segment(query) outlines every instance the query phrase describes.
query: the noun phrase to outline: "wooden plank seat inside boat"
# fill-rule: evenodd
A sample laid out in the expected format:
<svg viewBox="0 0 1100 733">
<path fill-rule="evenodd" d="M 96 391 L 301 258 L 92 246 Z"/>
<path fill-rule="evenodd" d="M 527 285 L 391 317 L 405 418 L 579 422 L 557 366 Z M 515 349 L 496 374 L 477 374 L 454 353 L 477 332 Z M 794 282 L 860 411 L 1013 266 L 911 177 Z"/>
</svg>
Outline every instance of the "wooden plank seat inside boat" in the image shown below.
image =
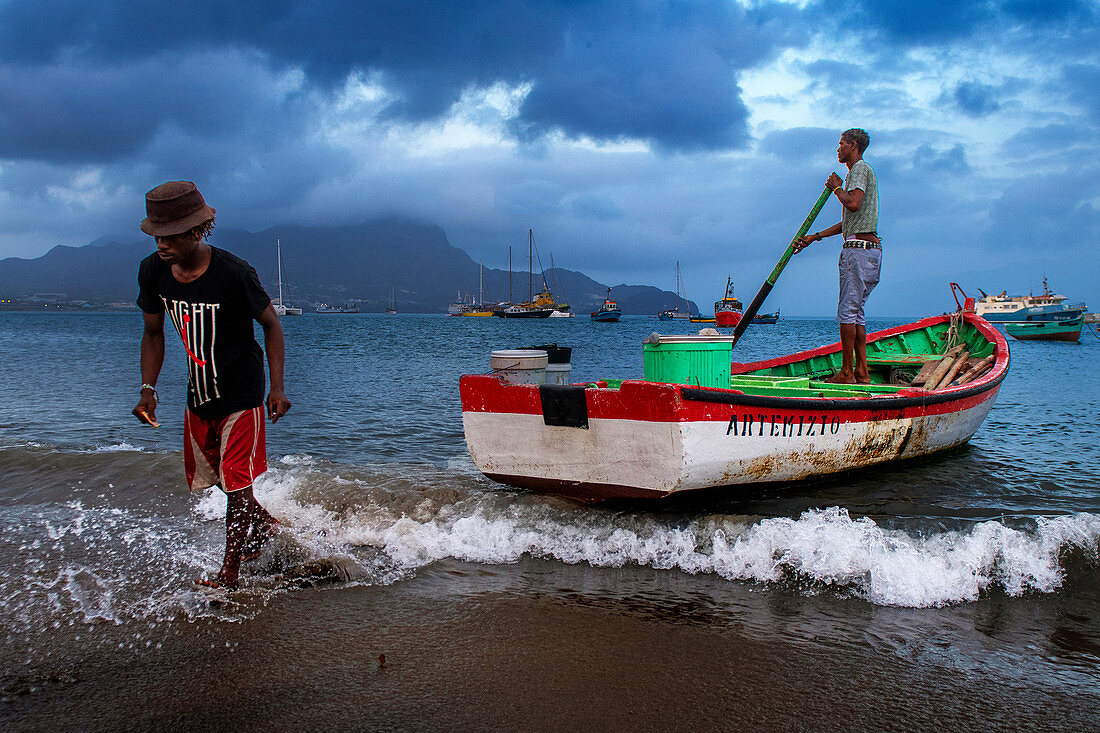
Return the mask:
<svg viewBox="0 0 1100 733">
<path fill-rule="evenodd" d="M 894 394 L 907 386 L 884 384 L 871 384 L 841 385 L 825 382 L 823 378 L 832 375 L 833 369 L 817 374 L 810 374 L 805 376 L 783 377 L 771 375 L 745 374 L 732 375 L 730 388 L 746 394 L 779 397 L 860 397 L 875 394 Z"/>
<path fill-rule="evenodd" d="M 897 367 L 911 366 L 918 369 L 928 362 L 933 361 L 937 361 L 942 358 L 942 354 L 903 354 L 889 353 L 879 354 L 867 353 L 867 362 L 869 367 L 880 367 L 884 366 Z"/>
</svg>

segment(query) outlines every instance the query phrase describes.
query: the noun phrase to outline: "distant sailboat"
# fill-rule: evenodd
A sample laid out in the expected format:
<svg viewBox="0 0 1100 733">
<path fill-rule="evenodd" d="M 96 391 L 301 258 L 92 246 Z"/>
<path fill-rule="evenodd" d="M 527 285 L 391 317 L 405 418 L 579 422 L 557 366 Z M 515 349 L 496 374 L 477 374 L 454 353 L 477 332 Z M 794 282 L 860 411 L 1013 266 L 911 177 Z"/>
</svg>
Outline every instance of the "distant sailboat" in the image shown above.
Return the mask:
<svg viewBox="0 0 1100 733">
<path fill-rule="evenodd" d="M 517 304 L 511 303 L 502 305 L 492 312 L 494 316 L 508 318 L 548 318 L 557 311 L 557 305 L 544 277 L 542 283 L 542 291 L 536 294 L 533 291 L 533 268 L 534 254 L 533 231 L 529 229 L 529 284 L 528 301 Z M 511 282 L 511 257 L 509 253 L 509 279 Z"/>
<path fill-rule="evenodd" d="M 453 316 L 474 317 L 488 317 L 493 315 L 493 308 L 485 303 L 483 269 L 483 261 L 479 266 L 479 289 L 478 298 L 475 303 L 471 294 L 465 298 L 460 290 L 455 302 L 448 307 L 449 314 Z"/>
<path fill-rule="evenodd" d="M 276 246 L 277 269 L 278 289 L 278 296 L 277 300 L 273 301 L 273 309 L 278 316 L 297 315 L 303 315 L 303 309 L 285 304 L 283 290 L 283 284 L 284 280 L 283 275 L 280 240 L 277 237 Z M 289 297 L 289 286 L 286 293 Z"/>
<path fill-rule="evenodd" d="M 677 260 L 676 265 L 676 304 L 674 308 L 661 311 L 658 315 L 658 320 L 672 320 L 681 319 L 690 320 L 692 316 L 690 312 L 690 301 L 687 300 L 686 292 L 683 285 L 679 262 Z M 684 300 L 686 311 L 680 312 L 680 302 Z"/>
<path fill-rule="evenodd" d="M 397 314 L 398 312 L 396 308 L 396 305 L 394 293 L 394 289 L 395 288 L 391 287 L 391 294 L 389 304 L 385 311 L 386 314 Z"/>
</svg>

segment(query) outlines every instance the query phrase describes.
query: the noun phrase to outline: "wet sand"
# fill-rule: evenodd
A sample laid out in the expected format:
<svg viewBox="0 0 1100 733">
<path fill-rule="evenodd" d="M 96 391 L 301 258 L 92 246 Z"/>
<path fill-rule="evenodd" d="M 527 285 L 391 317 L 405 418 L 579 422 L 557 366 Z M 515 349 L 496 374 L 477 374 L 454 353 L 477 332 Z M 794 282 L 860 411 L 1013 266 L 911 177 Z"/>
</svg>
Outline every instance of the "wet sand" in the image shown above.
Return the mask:
<svg viewBox="0 0 1100 733">
<path fill-rule="evenodd" d="M 832 617 L 869 613 L 866 604 L 826 598 L 814 605 L 795 595 L 738 589 L 719 618 L 708 609 L 715 597 L 672 601 L 659 590 L 615 599 L 583 585 L 589 572 L 579 568 L 569 589 L 545 584 L 562 582 L 532 563 L 481 579 L 475 566 L 456 565 L 424 583 L 300 590 L 269 600 L 262 612 L 244 623 L 208 620 L 160 623 L 138 634 L 111 625 L 84 632 L 98 643 L 77 659 L 71 655 L 81 644 L 59 638 L 62 653 L 20 680 L 7 680 L 0 721 L 9 730 L 211 729 L 216 730 L 298 729 L 304 726 L 359 730 L 762 729 L 812 729 L 1083 730 L 1100 717 L 1100 689 L 999 669 L 968 663 L 965 650 L 952 649 L 943 609 L 923 612 L 933 624 L 925 641 L 893 646 L 878 639 L 920 625 L 922 613 L 904 609 L 872 609 L 883 618 L 866 622 L 867 640 L 832 635 Z"/>
</svg>

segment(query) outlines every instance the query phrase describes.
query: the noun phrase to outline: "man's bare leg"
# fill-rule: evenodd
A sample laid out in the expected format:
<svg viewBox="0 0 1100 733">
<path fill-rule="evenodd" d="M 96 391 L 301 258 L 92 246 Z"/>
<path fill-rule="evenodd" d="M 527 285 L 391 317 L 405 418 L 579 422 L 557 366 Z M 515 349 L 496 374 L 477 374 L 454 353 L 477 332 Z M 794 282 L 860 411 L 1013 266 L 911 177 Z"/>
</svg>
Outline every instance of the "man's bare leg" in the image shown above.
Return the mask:
<svg viewBox="0 0 1100 733">
<path fill-rule="evenodd" d="M 852 384 L 856 382 L 853 366 L 858 328 L 856 324 L 846 324 L 842 323 L 839 328 L 842 354 L 842 366 L 840 371 L 832 377 L 823 381 L 831 383 L 846 384 Z"/>
<path fill-rule="evenodd" d="M 855 382 L 862 384 L 870 384 L 870 380 L 866 352 L 866 333 L 865 326 L 861 325 L 855 325 L 856 331 L 854 342 L 854 372 Z"/>
<path fill-rule="evenodd" d="M 242 552 L 242 562 L 249 562 L 259 557 L 265 544 L 276 532 L 280 522 L 265 509 L 255 498 L 250 487 L 248 500 L 249 522 L 249 533 Z"/>
<path fill-rule="evenodd" d="M 226 587 L 235 588 L 238 584 L 242 552 L 250 531 L 252 519 L 249 509 L 251 502 L 255 502 L 252 492 L 252 487 L 248 486 L 242 489 L 227 493 L 226 528 L 226 548 L 222 567 L 217 576 L 217 582 Z"/>
</svg>

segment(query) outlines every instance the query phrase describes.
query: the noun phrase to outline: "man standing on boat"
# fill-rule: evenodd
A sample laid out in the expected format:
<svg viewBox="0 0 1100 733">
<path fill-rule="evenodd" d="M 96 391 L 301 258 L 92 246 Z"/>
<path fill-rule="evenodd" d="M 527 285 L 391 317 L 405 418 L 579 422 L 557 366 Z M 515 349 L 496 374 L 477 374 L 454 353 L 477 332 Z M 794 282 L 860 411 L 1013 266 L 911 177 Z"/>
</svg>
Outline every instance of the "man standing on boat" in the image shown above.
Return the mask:
<svg viewBox="0 0 1100 733">
<path fill-rule="evenodd" d="M 877 180 L 873 168 L 861 157 L 869 144 L 869 136 L 864 130 L 856 128 L 842 132 L 837 151 L 838 160 L 850 169 L 843 181 L 834 173 L 830 173 L 826 183 L 843 207 L 841 222 L 817 233 L 802 236 L 795 242 L 794 251 L 799 252 L 813 242 L 838 234 L 843 235 L 843 246 L 839 261 L 840 285 L 838 316 L 842 354 L 842 369 L 829 382 L 848 384 L 870 382 L 866 357 L 866 332 L 863 306 L 879 280 L 881 263 L 881 240 L 877 234 L 878 204 Z"/>
<path fill-rule="evenodd" d="M 156 428 L 157 395 L 155 387 L 164 359 L 166 313 L 182 341 L 188 360 L 188 396 L 184 422 L 184 469 L 191 491 L 217 485 L 227 494 L 226 543 L 223 565 L 215 580 L 196 580 L 202 586 L 236 588 L 241 562 L 256 558 L 278 523 L 254 498 L 252 482 L 266 470 L 263 352 L 253 336 L 253 319 L 263 327 L 271 387 L 266 399 L 267 414 L 274 424 L 291 406 L 284 393 L 284 336 L 279 319 L 253 268 L 245 261 L 205 242 L 214 225 L 215 213 L 192 182 L 172 180 L 146 193 L 146 216 L 140 228 L 155 239 L 157 251 L 141 261 L 138 277 L 140 291 L 136 302 L 145 316 L 141 349 L 141 397 L 132 414 Z"/>
</svg>

